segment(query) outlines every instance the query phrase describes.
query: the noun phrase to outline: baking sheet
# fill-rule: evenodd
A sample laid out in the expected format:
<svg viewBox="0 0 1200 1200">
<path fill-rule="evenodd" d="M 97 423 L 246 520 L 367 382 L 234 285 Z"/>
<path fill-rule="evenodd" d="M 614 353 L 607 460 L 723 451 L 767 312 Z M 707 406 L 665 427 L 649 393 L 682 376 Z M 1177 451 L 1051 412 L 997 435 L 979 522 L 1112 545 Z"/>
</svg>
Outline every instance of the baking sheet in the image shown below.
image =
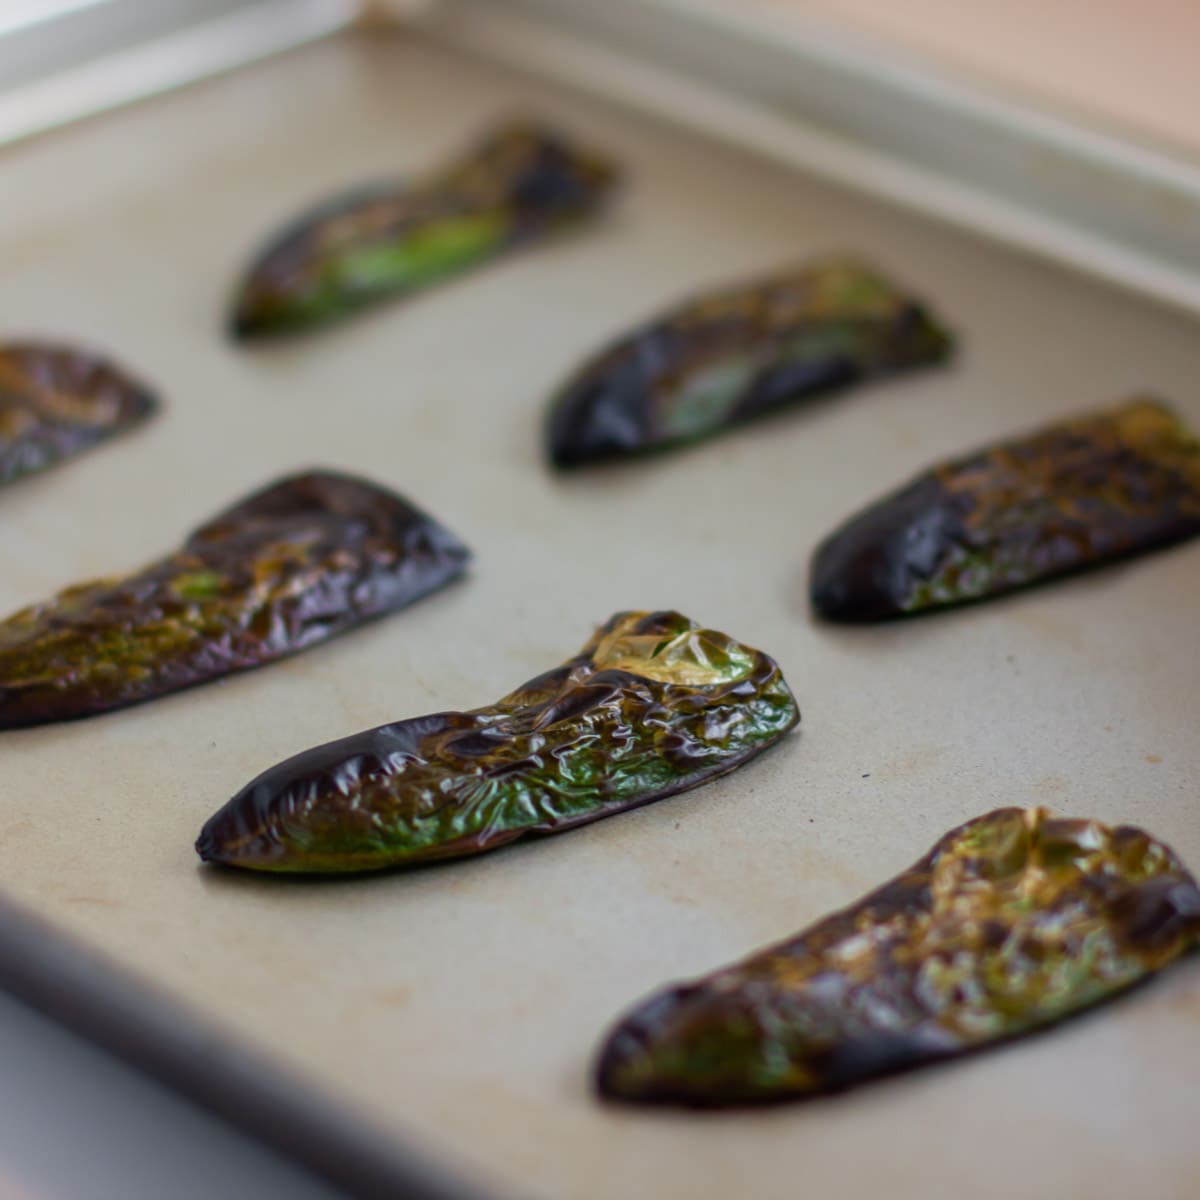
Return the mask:
<svg viewBox="0 0 1200 1200">
<path fill-rule="evenodd" d="M 588 1061 L 610 1019 L 645 992 L 793 931 L 909 864 L 948 827 L 999 804 L 1047 803 L 1066 813 L 1142 822 L 1198 865 L 1196 546 L 962 613 L 870 630 L 817 627 L 805 609 L 805 562 L 812 544 L 846 514 L 932 458 L 1150 385 L 1200 421 L 1197 329 L 1186 319 L 705 142 L 556 93 L 397 35 L 349 36 L 9 151 L 0 162 L 0 328 L 81 338 L 113 351 L 163 386 L 167 412 L 141 431 L 2 495 L 5 612 L 78 578 L 150 559 L 216 508 L 277 473 L 310 463 L 355 469 L 407 492 L 476 548 L 471 578 L 405 612 L 286 663 L 105 719 L 4 735 L 0 870 L 5 893 L 344 1105 L 347 1112 L 510 1196 L 792 1197 L 799 1190 L 846 1195 L 1009 1197 L 1015 1187 L 1061 1197 L 1195 1196 L 1200 1172 L 1191 1101 L 1200 1060 L 1200 966 L 1193 960 L 1127 1001 L 1023 1045 L 823 1102 L 764 1112 L 704 1116 L 601 1108 L 588 1093 Z M 595 624 L 620 607 L 673 606 L 776 655 L 802 704 L 803 733 L 724 781 L 579 831 L 460 864 L 352 881 L 294 883 L 201 870 L 190 846 L 204 818 L 259 769 L 306 746 L 404 715 L 483 703 L 574 651 Z M 695 287 L 833 248 L 865 252 L 928 294 L 964 334 L 957 366 L 822 402 L 667 459 L 556 479 L 540 463 L 542 399 L 577 358 L 633 319 Z M 300 203 L 347 183 L 438 161 L 492 119 L 518 110 L 545 114 L 621 153 L 632 173 L 625 200 L 603 225 L 303 342 L 246 351 L 217 336 L 226 293 L 246 254 Z"/>
</svg>

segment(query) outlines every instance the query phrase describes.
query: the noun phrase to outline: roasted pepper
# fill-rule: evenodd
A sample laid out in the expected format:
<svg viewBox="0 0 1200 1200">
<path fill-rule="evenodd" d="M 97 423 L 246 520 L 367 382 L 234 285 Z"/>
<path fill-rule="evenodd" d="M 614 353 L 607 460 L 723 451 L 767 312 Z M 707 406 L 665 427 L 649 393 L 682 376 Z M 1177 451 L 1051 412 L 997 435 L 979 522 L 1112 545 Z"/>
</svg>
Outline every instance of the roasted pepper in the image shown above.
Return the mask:
<svg viewBox="0 0 1200 1200">
<path fill-rule="evenodd" d="M 818 614 L 839 621 L 868 621 L 981 599 L 1179 541 L 1200 532 L 1200 444 L 1171 410 L 1152 399 L 1135 399 L 1113 410 L 1056 423 L 1027 436 L 941 464 L 852 518 L 818 547 L 811 568 L 811 601 Z"/>
<path fill-rule="evenodd" d="M 789 940 L 696 982 L 673 986 L 638 1005 L 610 1034 L 599 1057 L 596 1080 L 601 1094 L 621 1101 L 716 1106 L 775 1101 L 840 1090 L 881 1075 L 942 1060 L 1043 1027 L 1132 987 L 1200 942 L 1200 888 L 1170 849 L 1138 828 L 1054 817 L 1042 809 L 1005 808 L 974 820 L 948 833 L 923 860 L 878 890 Z"/>
<path fill-rule="evenodd" d="M 0 485 L 45 469 L 143 421 L 157 409 L 158 401 L 151 391 L 114 364 L 83 350 L 37 342 L 19 342 L 0 345 Z"/>
<path fill-rule="evenodd" d="M 206 823 L 196 847 L 204 861 L 275 872 L 339 872 L 362 871 L 479 853 L 529 834 L 552 834 L 685 790 L 733 769 L 779 739 L 799 721 L 798 709 L 777 665 L 766 655 L 674 612 L 623 612 L 611 618 L 574 658 L 532 680 L 487 708 L 429 715 L 379 727 L 307 751 L 266 770 Z"/>
<path fill-rule="evenodd" d="M 557 466 L 566 467 L 669 447 L 699 439 L 759 414 L 868 378 L 940 361 L 951 353 L 952 337 L 926 308 L 868 266 L 838 258 L 818 262 L 765 281 L 739 285 L 704 295 L 666 312 L 599 351 L 568 379 L 551 401 L 547 426 L 548 453 Z"/>
<path fill-rule="evenodd" d="M 82 717 L 144 701 L 303 650 L 378 615 L 400 608 L 446 583 L 463 570 L 469 553 L 451 534 L 400 497 L 367 482 L 336 473 L 314 472 L 283 479 L 244 499 L 192 533 L 181 549 L 132 575 L 80 584 L 0 622 L 0 729 Z"/>
<path fill-rule="evenodd" d="M 558 133 L 527 124 L 514 124 L 497 129 L 473 147 L 463 159 L 429 178 L 406 186 L 394 183 L 362 188 L 323 205 L 294 222 L 253 264 L 238 291 L 231 323 L 233 335 L 243 338 L 290 332 L 328 322 L 387 296 L 404 294 L 467 269 L 510 248 L 529 243 L 593 213 L 608 196 L 618 178 L 615 166 L 604 156 L 572 145 Z"/>
</svg>

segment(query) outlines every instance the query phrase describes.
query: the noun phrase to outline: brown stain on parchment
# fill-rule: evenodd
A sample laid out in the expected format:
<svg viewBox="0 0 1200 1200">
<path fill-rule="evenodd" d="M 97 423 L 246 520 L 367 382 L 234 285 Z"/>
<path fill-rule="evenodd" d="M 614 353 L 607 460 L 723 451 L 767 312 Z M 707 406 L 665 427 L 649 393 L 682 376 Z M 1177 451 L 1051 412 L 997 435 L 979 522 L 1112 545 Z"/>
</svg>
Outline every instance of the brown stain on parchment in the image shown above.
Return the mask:
<svg viewBox="0 0 1200 1200">
<path fill-rule="evenodd" d="M 1042 643 L 1055 648 L 1065 648 L 1077 653 L 1083 653 L 1087 648 L 1083 628 L 1080 623 L 1069 619 L 1043 608 L 1020 606 L 1014 608 L 1014 618 Z"/>
<path fill-rule="evenodd" d="M 36 831 L 37 827 L 33 821 L 28 819 L 18 819 L 0 829 L 0 846 L 12 840 L 16 840 Z"/>
<path fill-rule="evenodd" d="M 929 770 L 939 763 L 946 751 L 939 747 L 925 747 L 912 750 L 875 769 L 871 773 L 872 778 L 885 782 L 900 779 L 906 779 Z"/>
<path fill-rule="evenodd" d="M 1068 791 L 1069 781 L 1061 775 L 1054 773 L 1048 773 L 1040 778 L 1035 785 L 1035 789 L 1041 796 L 1054 797 L 1058 796 Z"/>
<path fill-rule="evenodd" d="M 1173 992 L 1164 998 L 1159 1006 L 1172 1016 L 1182 1018 L 1200 1025 L 1200 990 L 1194 989 L 1190 991 Z"/>
</svg>

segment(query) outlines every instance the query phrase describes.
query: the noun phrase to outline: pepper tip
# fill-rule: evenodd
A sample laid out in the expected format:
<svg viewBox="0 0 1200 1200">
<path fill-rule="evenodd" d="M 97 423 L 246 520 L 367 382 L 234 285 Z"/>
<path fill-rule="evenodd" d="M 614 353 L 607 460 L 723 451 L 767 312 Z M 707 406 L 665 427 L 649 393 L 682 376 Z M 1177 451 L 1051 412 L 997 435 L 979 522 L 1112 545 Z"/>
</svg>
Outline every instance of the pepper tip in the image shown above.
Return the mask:
<svg viewBox="0 0 1200 1200">
<path fill-rule="evenodd" d="M 240 308 L 233 311 L 226 321 L 225 326 L 227 336 L 234 341 L 243 341 L 250 340 L 261 332 L 261 327 L 254 317 Z"/>
<path fill-rule="evenodd" d="M 886 596 L 877 595 L 875 589 L 861 586 L 864 581 L 849 578 L 836 572 L 823 571 L 814 566 L 809 588 L 809 598 L 812 609 L 822 620 L 846 624 L 859 624 L 872 622 L 892 614 L 888 609 Z"/>
<path fill-rule="evenodd" d="M 618 1030 L 605 1041 L 597 1057 L 592 1072 L 592 1084 L 595 1094 L 605 1100 L 618 1102 L 636 1100 L 637 1096 L 630 1092 L 625 1074 L 622 1069 L 629 1055 L 623 1050 L 622 1031 Z"/>
<path fill-rule="evenodd" d="M 195 849 L 201 860 L 206 863 L 213 863 L 221 861 L 221 857 L 218 851 L 216 840 L 206 823 L 195 843 Z"/>
</svg>

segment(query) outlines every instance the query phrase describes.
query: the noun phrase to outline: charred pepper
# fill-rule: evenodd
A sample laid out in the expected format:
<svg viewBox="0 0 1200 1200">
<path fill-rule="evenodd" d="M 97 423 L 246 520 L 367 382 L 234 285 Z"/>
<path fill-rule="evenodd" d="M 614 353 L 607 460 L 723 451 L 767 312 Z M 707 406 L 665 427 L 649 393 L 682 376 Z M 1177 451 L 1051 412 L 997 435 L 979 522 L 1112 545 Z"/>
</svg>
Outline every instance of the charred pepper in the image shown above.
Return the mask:
<svg viewBox="0 0 1200 1200">
<path fill-rule="evenodd" d="M 463 271 L 510 248 L 530 243 L 592 214 L 610 194 L 617 180 L 616 166 L 602 155 L 574 145 L 557 132 L 523 123 L 498 128 L 473 147 L 462 160 L 410 187 L 395 183 L 365 187 L 326 203 L 298 219 L 261 254 L 240 286 L 231 323 L 233 335 L 244 338 L 302 330 L 348 314 L 381 298 L 407 293 Z"/>
<path fill-rule="evenodd" d="M 767 280 L 741 284 L 700 296 L 666 312 L 599 351 L 568 379 L 551 401 L 547 425 L 548 454 L 557 467 L 567 467 L 669 447 L 699 439 L 762 413 L 860 381 L 943 360 L 952 350 L 953 338 L 927 308 L 870 267 L 850 260 L 833 257 Z"/>
<path fill-rule="evenodd" d="M 1200 888 L 1171 850 L 1138 828 L 1054 817 L 1044 810 L 1007 808 L 982 816 L 948 833 L 924 859 L 883 887 L 797 936 L 696 982 L 671 987 L 637 1006 L 610 1034 L 598 1060 L 597 1081 L 601 1094 L 622 1101 L 718 1106 L 776 1101 L 843 1089 L 878 1076 L 943 1060 L 1044 1027 L 1134 986 L 1200 942 Z"/>
<path fill-rule="evenodd" d="M 822 616 L 839 621 L 870 621 L 984 598 L 1177 542 L 1200 533 L 1200 443 L 1168 407 L 1152 399 L 1134 399 L 1114 409 L 1053 424 L 1029 435 L 939 465 L 849 520 L 816 550 L 811 569 L 811 603 Z"/>
<path fill-rule="evenodd" d="M 85 350 L 39 342 L 19 342 L 0 345 L 0 484 L 43 470 L 147 419 L 159 405 L 152 392 L 117 366 Z"/>
<path fill-rule="evenodd" d="M 475 854 L 531 834 L 551 834 L 671 795 L 726 773 L 773 744 L 799 721 L 798 709 L 777 665 L 766 655 L 674 612 L 622 612 L 609 619 L 576 656 L 485 708 L 423 716 L 380 727 L 312 749 L 272 767 L 249 784 L 206 823 L 196 847 L 204 861 L 275 872 L 351 872 Z"/>
<path fill-rule="evenodd" d="M 0 622 L 0 729 L 87 716 L 136 703 L 296 653 L 372 618 L 404 606 L 447 582 L 463 570 L 470 553 L 450 533 L 399 496 L 365 481 L 337 473 L 313 472 L 282 479 L 234 505 L 192 533 L 180 550 L 132 575 L 80 584 Z"/>
</svg>

